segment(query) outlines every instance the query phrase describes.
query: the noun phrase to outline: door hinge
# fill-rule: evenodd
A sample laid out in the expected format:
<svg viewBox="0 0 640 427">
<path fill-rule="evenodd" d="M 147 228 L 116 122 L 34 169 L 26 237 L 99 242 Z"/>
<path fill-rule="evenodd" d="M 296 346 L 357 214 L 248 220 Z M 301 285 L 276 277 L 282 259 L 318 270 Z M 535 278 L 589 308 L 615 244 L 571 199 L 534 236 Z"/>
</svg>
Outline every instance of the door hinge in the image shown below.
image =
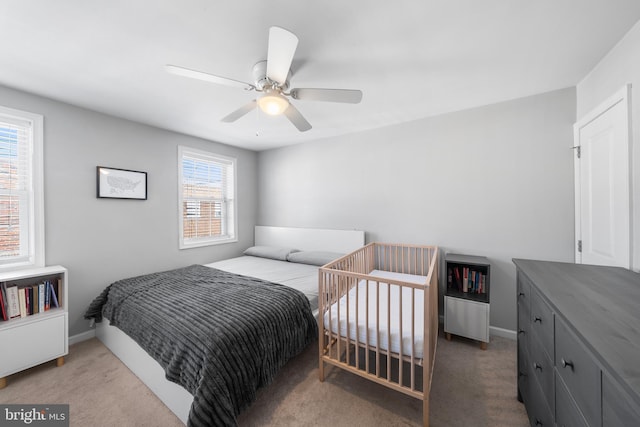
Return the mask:
<svg viewBox="0 0 640 427">
<path fill-rule="evenodd" d="M 578 240 L 577 244 L 578 252 L 582 252 L 582 240 Z"/>
<path fill-rule="evenodd" d="M 574 146 L 571 148 L 576 150 L 576 152 L 577 158 L 581 158 L 581 146 Z"/>
</svg>

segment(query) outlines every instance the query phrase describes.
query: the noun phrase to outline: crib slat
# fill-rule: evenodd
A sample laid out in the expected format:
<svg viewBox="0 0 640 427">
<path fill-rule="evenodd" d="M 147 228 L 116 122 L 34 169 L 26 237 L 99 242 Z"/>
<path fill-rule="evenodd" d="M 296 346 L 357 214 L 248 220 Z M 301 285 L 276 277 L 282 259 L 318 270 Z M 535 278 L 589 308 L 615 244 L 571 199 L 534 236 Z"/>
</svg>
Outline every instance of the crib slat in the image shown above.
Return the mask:
<svg viewBox="0 0 640 427">
<path fill-rule="evenodd" d="M 366 284 L 365 291 L 366 289 L 365 299 L 366 305 L 365 303 L 366 319 L 365 326 L 366 330 L 365 341 L 366 339 L 365 358 L 365 368 L 367 373 L 370 372 L 369 353 L 370 344 L 369 337 L 369 280 L 366 280 Z"/>
<path fill-rule="evenodd" d="M 411 385 L 410 383 L 411 390 L 415 390 L 415 288 L 412 288 L 411 291 Z"/>
<path fill-rule="evenodd" d="M 398 383 L 402 386 L 403 376 L 403 343 L 404 339 L 403 330 L 403 301 L 402 303 L 403 289 L 405 289 L 401 286 L 398 286 L 399 290 L 399 302 L 398 306 L 399 328 L 400 345 L 399 352 L 399 372 Z"/>
<path fill-rule="evenodd" d="M 359 363 L 360 360 L 359 355 L 359 350 L 360 346 L 359 341 L 359 332 L 360 326 L 359 307 L 360 303 L 359 290 L 359 281 L 356 280 L 355 287 L 355 326 L 356 330 L 355 337 L 355 351 L 356 349 L 355 362 L 356 367 L 358 370 L 360 366 Z"/>
<path fill-rule="evenodd" d="M 391 304 L 391 297 L 390 295 L 391 285 L 387 284 L 387 329 L 387 380 L 391 382 L 391 308 L 390 310 Z"/>
<path fill-rule="evenodd" d="M 380 375 L 380 315 L 379 317 L 380 309 L 380 289 L 379 282 L 376 281 L 376 306 L 377 304 L 376 311 L 376 344 L 377 342 L 376 349 L 376 375 L 379 379 Z"/>
<path fill-rule="evenodd" d="M 340 361 L 341 355 L 341 321 L 340 308 L 339 299 L 341 295 L 340 292 L 340 282 L 341 276 L 337 276 L 336 286 L 337 286 L 336 292 L 337 294 L 337 298 L 335 303 L 337 308 L 337 320 L 336 318 L 337 326 L 337 350 L 336 359 Z"/>
<path fill-rule="evenodd" d="M 319 338 L 318 348 L 319 352 L 319 381 L 322 382 L 324 381 L 324 373 L 323 352 L 325 347 L 324 324 L 323 314 L 324 312 L 324 299 L 325 291 L 324 286 L 326 278 L 326 274 L 320 268 L 318 272 L 319 294 L 318 303 L 319 307 L 318 312 Z"/>
<path fill-rule="evenodd" d="M 346 352 L 345 359 L 348 366 L 350 363 L 350 325 L 350 283 L 350 278 L 344 278 L 343 282 L 346 299 L 346 315 L 345 319 L 346 327 L 346 343 L 345 341 Z"/>
</svg>

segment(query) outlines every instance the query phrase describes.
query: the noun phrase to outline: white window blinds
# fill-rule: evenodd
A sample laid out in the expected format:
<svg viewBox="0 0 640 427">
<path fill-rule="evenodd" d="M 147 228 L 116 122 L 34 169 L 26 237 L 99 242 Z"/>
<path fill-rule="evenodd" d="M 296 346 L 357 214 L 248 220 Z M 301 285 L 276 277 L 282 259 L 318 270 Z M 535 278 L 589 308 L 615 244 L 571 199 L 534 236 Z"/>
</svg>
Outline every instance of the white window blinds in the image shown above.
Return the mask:
<svg viewBox="0 0 640 427">
<path fill-rule="evenodd" d="M 235 159 L 185 147 L 179 147 L 179 183 L 180 201 L 179 205 L 180 229 L 180 247 L 184 248 L 208 245 L 232 241 L 236 241 L 235 220 L 236 216 L 235 201 Z"/>
<path fill-rule="evenodd" d="M 41 152 L 42 146 L 41 135 L 42 117 L 5 108 L 0 108 L 0 267 L 7 267 L 37 264 L 44 264 L 43 256 L 42 217 L 36 210 L 41 208 Z"/>
</svg>

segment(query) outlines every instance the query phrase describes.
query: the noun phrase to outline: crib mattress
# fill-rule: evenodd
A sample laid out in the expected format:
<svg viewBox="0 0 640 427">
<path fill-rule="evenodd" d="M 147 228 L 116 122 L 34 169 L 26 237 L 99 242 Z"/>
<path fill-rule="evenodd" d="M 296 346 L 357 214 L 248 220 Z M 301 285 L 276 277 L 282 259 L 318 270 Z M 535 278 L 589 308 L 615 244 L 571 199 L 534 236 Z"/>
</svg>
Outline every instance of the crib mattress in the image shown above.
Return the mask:
<svg viewBox="0 0 640 427">
<path fill-rule="evenodd" d="M 347 327 L 349 331 L 349 338 L 355 340 L 357 327 L 358 341 L 363 344 L 368 342 L 370 346 L 379 348 L 385 351 L 389 349 L 389 334 L 390 336 L 390 351 L 394 353 L 400 353 L 400 346 L 402 341 L 402 353 L 406 356 L 413 356 L 417 358 L 423 358 L 424 348 L 424 290 L 414 289 L 414 321 L 412 318 L 411 301 L 412 287 L 402 287 L 402 313 L 400 317 L 400 286 L 385 283 L 383 279 L 393 279 L 416 284 L 427 284 L 427 277 L 379 270 L 374 270 L 368 274 L 380 278 L 380 282 L 361 280 L 358 285 L 357 298 L 355 287 L 349 291 L 348 295 L 343 296 L 326 311 L 323 319 L 325 329 L 343 337 L 347 337 Z M 412 349 L 411 336 L 412 319 L 414 323 L 414 344 Z M 367 302 L 366 295 L 368 291 L 369 318 L 367 323 Z M 349 317 L 347 323 L 347 305 L 349 309 Z M 379 315 L 379 326 L 377 326 L 377 311 Z M 400 334 L 400 324 L 402 324 L 402 340 Z M 358 308 L 358 317 L 356 320 L 356 304 Z M 388 307 L 390 307 L 390 319 L 388 319 Z M 380 329 L 377 337 L 376 331 L 376 327 Z"/>
</svg>

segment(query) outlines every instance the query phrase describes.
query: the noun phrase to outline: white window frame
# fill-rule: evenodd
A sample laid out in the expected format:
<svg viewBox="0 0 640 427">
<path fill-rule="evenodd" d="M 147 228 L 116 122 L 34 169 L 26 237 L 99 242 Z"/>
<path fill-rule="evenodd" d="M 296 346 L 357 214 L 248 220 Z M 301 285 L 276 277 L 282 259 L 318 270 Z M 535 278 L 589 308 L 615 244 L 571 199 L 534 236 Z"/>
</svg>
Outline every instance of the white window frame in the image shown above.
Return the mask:
<svg viewBox="0 0 640 427">
<path fill-rule="evenodd" d="M 184 146 L 178 146 L 178 197 L 179 241 L 179 249 L 184 249 L 237 242 L 237 204 L 237 159 L 232 157 L 221 155 L 211 152 Z M 227 216 L 227 221 L 226 228 L 228 232 L 228 236 L 203 238 L 192 241 L 186 241 L 184 235 L 184 227 L 183 206 L 184 202 L 183 185 L 183 160 L 185 156 L 213 162 L 229 163 L 234 171 L 230 176 L 233 181 L 233 193 L 231 201 L 231 205 L 232 213 Z"/>
<path fill-rule="evenodd" d="M 16 270 L 22 268 L 41 267 L 45 266 L 45 234 L 44 195 L 43 136 L 43 125 L 44 119 L 42 115 L 6 107 L 0 105 L 0 116 L 8 119 L 30 123 L 31 131 L 29 146 L 28 162 L 31 173 L 28 189 L 28 237 L 24 242 L 27 246 L 26 254 L 13 260 L 6 260 L 0 263 L 0 271 Z"/>
</svg>

